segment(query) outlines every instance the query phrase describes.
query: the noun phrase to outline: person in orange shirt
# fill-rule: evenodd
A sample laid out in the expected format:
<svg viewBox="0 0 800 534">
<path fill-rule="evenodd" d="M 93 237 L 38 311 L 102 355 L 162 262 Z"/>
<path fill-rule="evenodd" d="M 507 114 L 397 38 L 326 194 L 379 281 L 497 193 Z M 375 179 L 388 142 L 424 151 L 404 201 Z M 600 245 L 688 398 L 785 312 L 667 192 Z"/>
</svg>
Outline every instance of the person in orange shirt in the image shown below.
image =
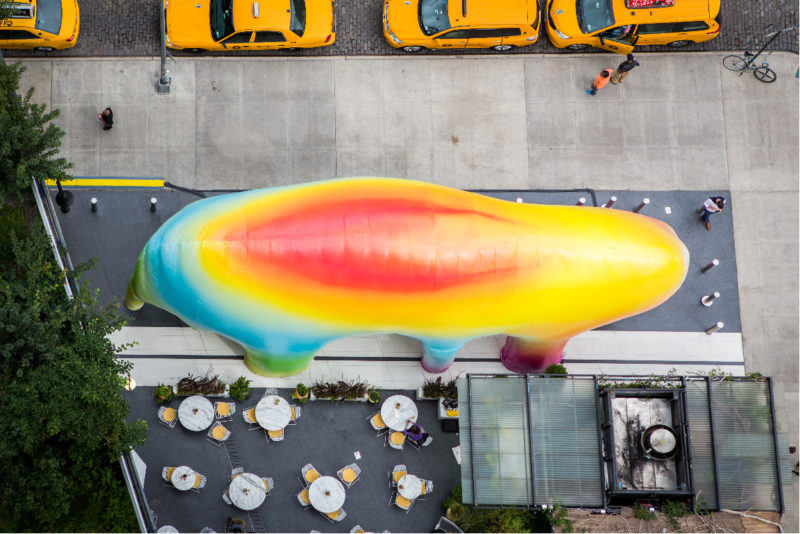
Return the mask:
<svg viewBox="0 0 800 534">
<path fill-rule="evenodd" d="M 592 96 L 596 96 L 598 90 L 606 86 L 609 82 L 611 78 L 613 71 L 610 67 L 606 69 L 602 70 L 600 74 L 595 78 L 590 88 L 586 92 Z"/>
</svg>

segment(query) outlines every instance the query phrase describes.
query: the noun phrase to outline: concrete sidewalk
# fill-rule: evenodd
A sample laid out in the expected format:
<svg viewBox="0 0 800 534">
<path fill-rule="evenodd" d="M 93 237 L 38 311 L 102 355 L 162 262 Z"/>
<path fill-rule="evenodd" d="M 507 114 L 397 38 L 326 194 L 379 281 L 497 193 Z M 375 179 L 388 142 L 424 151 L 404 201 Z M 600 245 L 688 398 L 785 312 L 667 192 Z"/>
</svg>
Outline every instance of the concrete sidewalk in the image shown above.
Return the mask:
<svg viewBox="0 0 800 534">
<path fill-rule="evenodd" d="M 243 59 L 225 58 L 182 59 L 170 64 L 175 83 L 169 96 L 154 93 L 158 59 L 27 60 L 22 87 L 36 86 L 36 100 L 62 110 L 58 123 L 66 132 L 63 154 L 75 164 L 75 175 L 160 176 L 177 185 L 204 189 L 251 188 L 342 176 L 372 175 L 415 178 L 467 189 L 589 188 L 612 190 L 730 190 L 740 294 L 745 369 L 774 377 L 784 390 L 785 428 L 793 446 L 798 442 L 798 92 L 797 55 L 775 52 L 768 58 L 779 79 L 773 84 L 759 83 L 750 73 L 740 76 L 722 67 L 722 54 L 641 54 L 639 66 L 621 86 L 608 86 L 593 98 L 584 91 L 601 68 L 617 66 L 619 56 L 416 57 Z M 96 115 L 106 105 L 115 109 L 115 129 L 103 132 Z M 787 530 L 798 531 L 796 510 L 784 518 Z"/>
</svg>

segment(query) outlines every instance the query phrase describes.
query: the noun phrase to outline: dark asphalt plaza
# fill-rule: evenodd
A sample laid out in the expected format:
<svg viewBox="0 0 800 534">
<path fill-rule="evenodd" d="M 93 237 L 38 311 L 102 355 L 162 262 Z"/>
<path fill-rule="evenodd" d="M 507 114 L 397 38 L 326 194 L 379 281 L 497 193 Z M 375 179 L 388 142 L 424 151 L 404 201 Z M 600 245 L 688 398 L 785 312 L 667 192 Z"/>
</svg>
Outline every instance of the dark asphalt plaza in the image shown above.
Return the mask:
<svg viewBox="0 0 800 534">
<path fill-rule="evenodd" d="M 8 57 L 102 57 L 125 56 L 157 56 L 160 52 L 158 8 L 162 2 L 150 0 L 131 2 L 120 0 L 79 0 L 81 19 L 81 31 L 76 46 L 70 49 L 48 53 L 29 51 L 2 51 Z M 678 49 L 675 53 L 698 51 L 727 51 L 756 50 L 767 40 L 763 37 L 775 30 L 796 26 L 798 22 L 798 3 L 792 0 L 722 0 L 722 29 L 718 37 L 710 41 Z M 383 2 L 379 0 L 338 0 L 335 5 L 338 21 L 336 41 L 333 46 L 289 52 L 277 51 L 207 53 L 202 55 L 279 56 L 346 56 L 403 55 L 407 53 L 392 48 L 385 42 L 380 26 Z M 423 52 L 428 55 L 517 54 L 565 54 L 571 52 L 552 47 L 543 28 L 538 42 L 531 46 L 502 53 L 483 50 L 448 50 Z M 798 52 L 798 35 L 796 31 L 781 35 L 771 48 L 775 50 Z M 663 52 L 672 50 L 665 46 L 637 47 L 636 51 L 642 53 L 654 51 Z M 584 52 L 608 53 L 602 50 L 588 49 Z M 174 55 L 185 55 L 181 51 Z"/>
<path fill-rule="evenodd" d="M 255 406 L 264 392 L 264 388 L 252 388 L 250 398 L 238 404 L 232 421 L 222 423 L 231 431 L 237 455 L 229 454 L 229 448 L 216 446 L 206 439 L 206 432 L 192 432 L 177 424 L 172 430 L 159 422 L 152 387 L 137 387 L 133 392 L 122 392 L 131 407 L 128 420 L 144 419 L 149 425 L 147 442 L 136 450 L 147 465 L 144 487 L 149 505 L 157 517 L 157 526 L 173 525 L 181 532 L 198 532 L 206 526 L 223 533 L 227 516 L 240 518 L 248 522 L 248 531 L 253 531 L 253 517 L 256 513 L 266 532 L 348 532 L 358 523 L 368 532 L 430 532 L 443 512 L 442 501 L 461 480 L 460 468 L 451 449 L 459 445 L 458 433 L 442 433 L 436 413 L 436 401 L 415 401 L 419 413 L 418 422 L 433 438 L 433 443 L 419 451 L 407 446 L 401 451 L 384 446 L 384 440 L 370 427 L 367 418 L 379 410 L 381 406 L 362 402 L 314 401 L 301 405 L 302 413 L 296 425 L 286 427 L 284 442 L 267 442 L 262 428 L 250 431 L 241 416 L 241 411 Z M 345 518 L 334 525 L 314 509 L 302 509 L 295 495 L 301 490 L 300 468 L 310 462 L 324 475 L 337 476 L 335 471 L 355 461 L 362 470 L 360 478 L 351 488 L 346 489 Z M 257 475 L 273 477 L 276 487 L 254 514 L 241 511 L 223 502 L 222 495 L 227 486 L 233 464 Z M 433 493 L 415 502 L 408 513 L 388 503 L 392 494 L 388 481 L 388 473 L 396 464 L 406 464 L 409 473 L 434 481 Z M 207 485 L 198 492 L 181 491 L 165 484 L 161 477 L 162 467 L 187 465 L 207 477 Z M 397 392 L 414 398 L 414 391 L 382 390 L 382 400 Z M 292 390 L 281 389 L 278 394 L 289 401 Z M 168 405 L 177 409 L 184 397 L 176 397 Z"/>
</svg>

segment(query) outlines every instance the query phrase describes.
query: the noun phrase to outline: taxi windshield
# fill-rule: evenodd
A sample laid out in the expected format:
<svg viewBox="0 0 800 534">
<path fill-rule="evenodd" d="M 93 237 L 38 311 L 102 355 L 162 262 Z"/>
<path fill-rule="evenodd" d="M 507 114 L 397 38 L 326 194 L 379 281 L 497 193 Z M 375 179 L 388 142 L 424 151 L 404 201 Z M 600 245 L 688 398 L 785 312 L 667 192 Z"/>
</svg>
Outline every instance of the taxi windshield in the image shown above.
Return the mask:
<svg viewBox="0 0 800 534">
<path fill-rule="evenodd" d="M 232 0 L 211 0 L 210 9 L 210 22 L 211 34 L 214 41 L 218 41 L 230 34 L 234 31 L 233 25 L 232 8 Z"/>
<path fill-rule="evenodd" d="M 451 27 L 447 12 L 448 0 L 420 0 L 419 5 L 419 21 L 422 32 L 429 36 L 438 33 Z"/>
<path fill-rule="evenodd" d="M 305 29 L 306 21 L 306 8 L 304 0 L 290 0 L 290 30 L 302 38 Z"/>
<path fill-rule="evenodd" d="M 62 20 L 62 9 L 61 0 L 39 0 L 37 4 L 36 17 L 36 28 L 43 31 L 53 34 L 59 34 Z"/>
<path fill-rule="evenodd" d="M 613 25 L 615 21 L 611 4 L 611 0 L 577 0 L 576 10 L 578 23 L 581 29 L 584 34 L 589 34 L 602 29 L 607 28 Z"/>
</svg>

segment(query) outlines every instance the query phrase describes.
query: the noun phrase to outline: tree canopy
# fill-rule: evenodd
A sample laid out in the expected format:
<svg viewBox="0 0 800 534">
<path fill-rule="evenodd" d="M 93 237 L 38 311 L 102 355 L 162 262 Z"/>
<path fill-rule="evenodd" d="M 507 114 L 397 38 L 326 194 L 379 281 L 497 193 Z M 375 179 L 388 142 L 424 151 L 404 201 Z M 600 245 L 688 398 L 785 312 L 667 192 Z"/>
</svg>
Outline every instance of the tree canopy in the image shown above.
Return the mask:
<svg viewBox="0 0 800 534">
<path fill-rule="evenodd" d="M 99 308 L 93 295 L 84 284 L 73 300 L 68 299 L 63 286 L 63 273 L 53 260 L 52 251 L 40 225 L 28 231 L 19 228 L 6 213 L 20 208 L 6 205 L 1 211 L 0 222 L 8 232 L 4 238 L 11 247 L 0 249 L 0 405 L 4 408 L 0 421 L 0 501 L 4 510 L 12 515 L 20 527 L 41 531 L 82 530 L 74 525 L 99 503 L 105 503 L 96 513 L 97 530 L 128 529 L 136 526 L 125 523 L 131 515 L 131 505 L 116 466 L 120 453 L 145 441 L 146 425 L 143 421 L 127 423 L 128 407 L 120 394 L 132 364 L 116 358 L 114 345 L 105 336 L 121 326 L 122 321 L 113 307 Z M 117 505 L 108 507 L 109 498 L 117 499 Z M 116 509 L 122 517 L 109 520 Z"/>
<path fill-rule="evenodd" d="M 0 140 L 0 203 L 8 196 L 21 201 L 22 194 L 30 188 L 30 177 L 70 179 L 66 172 L 73 165 L 65 158 L 59 156 L 60 145 L 64 132 L 51 121 L 59 116 L 59 110 L 47 111 L 46 105 L 31 102 L 35 89 L 31 88 L 22 96 L 17 94 L 21 76 L 25 69 L 19 62 L 7 65 L 0 62 Z"/>
<path fill-rule="evenodd" d="M 132 365 L 115 357 L 116 348 L 106 336 L 124 324 L 113 306 L 99 308 L 94 293 L 84 284 L 70 300 L 64 290 L 64 274 L 57 264 L 40 220 L 34 215 L 26 219 L 31 175 L 53 178 L 70 166 L 64 158 L 57 157 L 62 131 L 48 122 L 58 113 L 30 103 L 32 89 L 21 99 L 14 95 L 22 69 L 19 65 L 8 67 L 0 66 L 0 196 L 0 246 L 0 472 L 0 529 L 39 531 L 137 531 L 130 500 L 117 463 L 121 453 L 144 442 L 147 427 L 145 421 L 127 422 L 128 406 L 120 393 Z M 79 267 L 76 277 L 90 266 Z"/>
</svg>

